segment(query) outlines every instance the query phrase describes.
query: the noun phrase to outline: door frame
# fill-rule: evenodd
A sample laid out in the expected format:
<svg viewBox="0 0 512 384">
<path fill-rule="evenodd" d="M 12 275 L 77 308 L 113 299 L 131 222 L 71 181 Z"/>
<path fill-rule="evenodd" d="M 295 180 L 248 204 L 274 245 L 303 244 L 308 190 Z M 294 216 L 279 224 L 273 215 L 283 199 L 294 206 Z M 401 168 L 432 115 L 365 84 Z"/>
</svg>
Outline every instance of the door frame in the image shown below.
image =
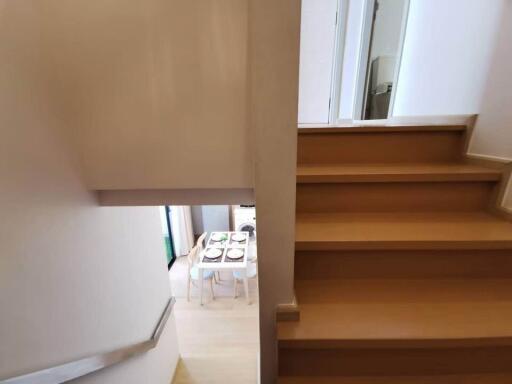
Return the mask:
<svg viewBox="0 0 512 384">
<path fill-rule="evenodd" d="M 365 0 L 363 15 L 363 24 L 361 32 L 359 59 L 353 111 L 353 120 L 367 122 L 368 120 L 363 120 L 364 114 L 363 107 L 366 107 L 366 100 L 367 96 L 366 91 L 370 75 L 368 71 L 369 59 L 373 29 L 374 19 L 376 11 L 375 5 L 379 0 Z M 393 76 L 393 87 L 391 92 L 387 118 L 380 120 L 371 120 L 374 122 L 385 121 L 393 116 L 393 110 L 395 101 L 397 85 L 398 83 L 404 45 L 409 14 L 410 0 L 404 0 L 401 23 L 399 42 L 396 57 L 396 63 Z"/>
<path fill-rule="evenodd" d="M 403 50 L 404 48 L 408 22 L 410 5 L 410 0 L 405 0 L 404 4 L 401 28 L 398 49 L 397 56 L 397 61 L 394 72 L 393 86 L 392 91 L 390 97 L 390 102 L 388 110 L 388 120 L 393 116 L 393 112 L 395 101 L 397 86 L 399 79 L 400 71 L 402 63 Z"/>
<path fill-rule="evenodd" d="M 339 115 L 341 103 L 340 97 L 342 88 L 341 77 L 344 59 L 344 51 L 347 25 L 348 23 L 349 0 L 339 0 L 338 13 L 338 19 L 344 22 L 338 22 L 336 26 L 336 45 L 334 51 L 334 55 L 332 82 L 331 99 L 329 110 L 329 125 L 335 125 L 343 123 L 362 123 L 367 124 L 370 122 L 378 123 L 388 120 L 362 120 L 364 100 L 368 74 L 367 69 L 369 62 L 369 55 L 374 12 L 376 0 L 364 0 L 363 17 L 360 36 L 359 50 L 355 75 L 356 79 L 352 109 L 352 119 L 341 119 Z M 392 117 L 400 71 L 407 26 L 409 16 L 410 0 L 405 0 L 404 5 L 399 44 L 397 54 L 397 64 L 395 68 L 393 88 L 390 99 L 390 105 L 388 111 L 388 119 Z"/>
<path fill-rule="evenodd" d="M 378 0 L 364 0 L 363 18 L 360 39 L 360 46 L 358 60 L 355 89 L 355 94 L 353 108 L 353 120 L 363 120 L 363 107 L 365 104 L 366 89 L 369 76 L 368 71 L 370 50 L 371 46 L 371 40 L 373 29 L 373 25 L 375 13 L 375 5 Z"/>
<path fill-rule="evenodd" d="M 337 8 L 335 30 L 335 38 L 333 50 L 333 61 L 331 79 L 331 90 L 329 102 L 328 124 L 336 124 L 339 118 L 340 108 L 341 87 L 344 56 L 344 52 L 346 35 L 348 16 L 349 4 L 349 0 L 337 0 Z"/>
</svg>

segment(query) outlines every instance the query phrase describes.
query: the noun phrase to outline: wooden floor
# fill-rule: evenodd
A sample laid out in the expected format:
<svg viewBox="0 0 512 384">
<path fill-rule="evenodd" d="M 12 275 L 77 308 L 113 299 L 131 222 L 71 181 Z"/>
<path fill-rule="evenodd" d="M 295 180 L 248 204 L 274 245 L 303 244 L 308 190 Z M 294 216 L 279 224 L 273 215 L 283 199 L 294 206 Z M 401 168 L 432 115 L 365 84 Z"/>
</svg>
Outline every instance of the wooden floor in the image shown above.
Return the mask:
<svg viewBox="0 0 512 384">
<path fill-rule="evenodd" d="M 253 278 L 250 282 L 251 305 L 247 305 L 244 296 L 232 299 L 233 281 L 228 272 L 221 276 L 221 282 L 214 287 L 217 298 L 212 301 L 205 291 L 205 304 L 201 307 L 198 301 L 197 288 L 192 288 L 192 299 L 188 303 L 186 299 L 186 277 L 187 270 L 185 258 L 179 258 L 171 269 L 171 282 L 173 293 L 177 299 L 174 311 L 175 315 L 181 359 L 178 365 L 173 382 L 174 384 L 203 383 L 208 384 L 227 383 L 252 384 L 257 383 L 259 346 L 259 327 L 258 323 L 259 309 L 257 291 L 257 283 Z M 239 288 L 239 292 L 243 295 L 243 288 Z"/>
</svg>

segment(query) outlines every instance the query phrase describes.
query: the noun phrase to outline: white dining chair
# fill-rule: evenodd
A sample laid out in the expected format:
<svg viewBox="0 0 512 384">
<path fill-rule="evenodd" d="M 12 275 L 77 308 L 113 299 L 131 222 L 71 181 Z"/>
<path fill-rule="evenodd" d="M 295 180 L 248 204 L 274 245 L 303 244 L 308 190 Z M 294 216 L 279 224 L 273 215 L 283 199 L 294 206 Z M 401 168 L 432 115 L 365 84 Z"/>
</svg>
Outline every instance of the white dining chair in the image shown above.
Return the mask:
<svg viewBox="0 0 512 384">
<path fill-rule="evenodd" d="M 234 287 L 234 298 L 238 298 L 238 285 L 239 283 L 243 283 L 243 281 L 245 277 L 243 273 L 239 271 L 234 271 L 233 273 Z M 245 276 L 249 279 L 255 278 L 257 275 L 257 265 L 256 261 L 253 261 L 248 263 L 246 272 L 247 276 Z"/>
<path fill-rule="evenodd" d="M 205 245 L 206 241 L 205 241 L 207 234 L 207 232 L 205 232 L 201 234 L 197 240 L 196 245 L 198 248 L 198 255 L 205 249 Z M 214 275 L 213 278 L 215 283 L 218 283 L 220 280 L 221 282 L 220 276 L 220 272 L 218 271 L 214 271 Z"/>
<path fill-rule="evenodd" d="M 199 270 L 197 266 L 197 258 L 200 254 L 198 246 L 194 246 L 187 256 L 188 266 L 188 271 L 187 294 L 187 301 L 190 301 L 190 295 L 191 285 L 195 282 L 199 281 Z M 213 287 L 213 283 L 214 273 L 211 271 L 205 270 L 207 271 L 203 271 L 203 280 L 209 280 L 210 284 L 210 288 L 212 299 L 213 301 L 215 298 Z"/>
<path fill-rule="evenodd" d="M 248 280 L 257 276 L 257 247 L 255 242 L 248 245 L 248 260 L 247 271 L 246 271 Z M 242 272 L 238 271 L 233 271 L 234 289 L 234 298 L 237 298 L 238 294 L 238 283 L 243 283 L 244 276 Z"/>
<path fill-rule="evenodd" d="M 249 243 L 248 248 L 248 261 L 253 262 L 255 262 L 257 259 L 257 243 L 254 241 L 253 241 Z"/>
<path fill-rule="evenodd" d="M 208 232 L 203 232 L 199 237 L 196 242 L 196 247 L 198 248 L 197 252 L 198 256 L 205 248 L 205 240 L 207 233 Z"/>
</svg>

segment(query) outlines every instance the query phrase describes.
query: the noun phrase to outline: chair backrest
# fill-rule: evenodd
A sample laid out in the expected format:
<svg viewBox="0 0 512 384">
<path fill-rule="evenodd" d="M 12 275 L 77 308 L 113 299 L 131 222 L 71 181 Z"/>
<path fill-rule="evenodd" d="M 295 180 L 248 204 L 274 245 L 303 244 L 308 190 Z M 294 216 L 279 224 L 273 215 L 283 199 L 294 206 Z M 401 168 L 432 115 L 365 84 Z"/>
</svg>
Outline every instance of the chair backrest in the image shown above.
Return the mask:
<svg viewBox="0 0 512 384">
<path fill-rule="evenodd" d="M 207 235 L 207 232 L 205 232 L 201 234 L 201 235 L 198 239 L 196 243 L 196 245 L 198 248 L 198 252 L 201 252 L 205 247 L 205 239 Z"/>
<path fill-rule="evenodd" d="M 198 247 L 196 246 L 194 246 L 190 251 L 188 255 L 187 256 L 188 266 L 190 270 L 194 265 L 196 262 L 196 261 L 198 254 Z"/>
</svg>

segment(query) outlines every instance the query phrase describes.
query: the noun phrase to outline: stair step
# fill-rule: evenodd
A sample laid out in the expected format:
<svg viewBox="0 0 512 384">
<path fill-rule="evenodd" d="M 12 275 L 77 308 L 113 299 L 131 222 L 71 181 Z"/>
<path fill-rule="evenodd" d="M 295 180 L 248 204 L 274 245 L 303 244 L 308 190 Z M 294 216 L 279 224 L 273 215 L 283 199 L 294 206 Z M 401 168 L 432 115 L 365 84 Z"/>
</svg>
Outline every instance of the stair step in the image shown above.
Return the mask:
<svg viewBox="0 0 512 384">
<path fill-rule="evenodd" d="M 390 126 L 388 127 L 359 127 L 332 129 L 300 129 L 298 135 L 298 164 L 333 164 L 364 163 L 368 164 L 385 163 L 450 163 L 462 161 L 465 144 L 465 127 L 461 126 Z"/>
<path fill-rule="evenodd" d="M 357 376 L 347 377 L 280 377 L 277 384 L 503 384 L 512 382 L 512 374 L 509 373 L 497 374 L 456 375 L 415 376 L 401 376 L 361 377 Z"/>
<path fill-rule="evenodd" d="M 295 285 L 300 314 L 300 321 L 277 324 L 279 353 L 279 375 L 284 376 L 370 376 L 464 374 L 512 372 L 512 279 L 403 279 L 341 279 L 337 280 L 297 280 Z"/>
<path fill-rule="evenodd" d="M 337 280 L 297 280 L 295 286 L 300 312 L 300 321 L 278 323 L 278 338 L 280 347 L 296 348 L 410 348 L 497 346 L 512 345 L 512 279 L 341 279 Z"/>
<path fill-rule="evenodd" d="M 347 250 L 438 249 L 512 249 L 512 223 L 484 212 L 429 212 L 407 213 L 400 212 L 394 213 L 363 213 L 299 213 L 296 217 L 296 250 Z"/>
<path fill-rule="evenodd" d="M 296 193 L 296 213 L 373 212 L 401 212 L 464 211 L 486 211 L 495 190 L 495 182 L 483 181 L 463 182 L 459 181 L 451 182 L 393 182 L 389 183 L 377 182 L 355 183 L 319 183 L 297 184 Z"/>
<path fill-rule="evenodd" d="M 350 164 L 346 165 L 326 164 L 299 165 L 297 169 L 297 183 L 341 183 L 364 182 L 431 182 L 454 181 L 499 181 L 501 178 L 501 171 L 470 164 L 459 163 L 433 164 Z"/>
</svg>

